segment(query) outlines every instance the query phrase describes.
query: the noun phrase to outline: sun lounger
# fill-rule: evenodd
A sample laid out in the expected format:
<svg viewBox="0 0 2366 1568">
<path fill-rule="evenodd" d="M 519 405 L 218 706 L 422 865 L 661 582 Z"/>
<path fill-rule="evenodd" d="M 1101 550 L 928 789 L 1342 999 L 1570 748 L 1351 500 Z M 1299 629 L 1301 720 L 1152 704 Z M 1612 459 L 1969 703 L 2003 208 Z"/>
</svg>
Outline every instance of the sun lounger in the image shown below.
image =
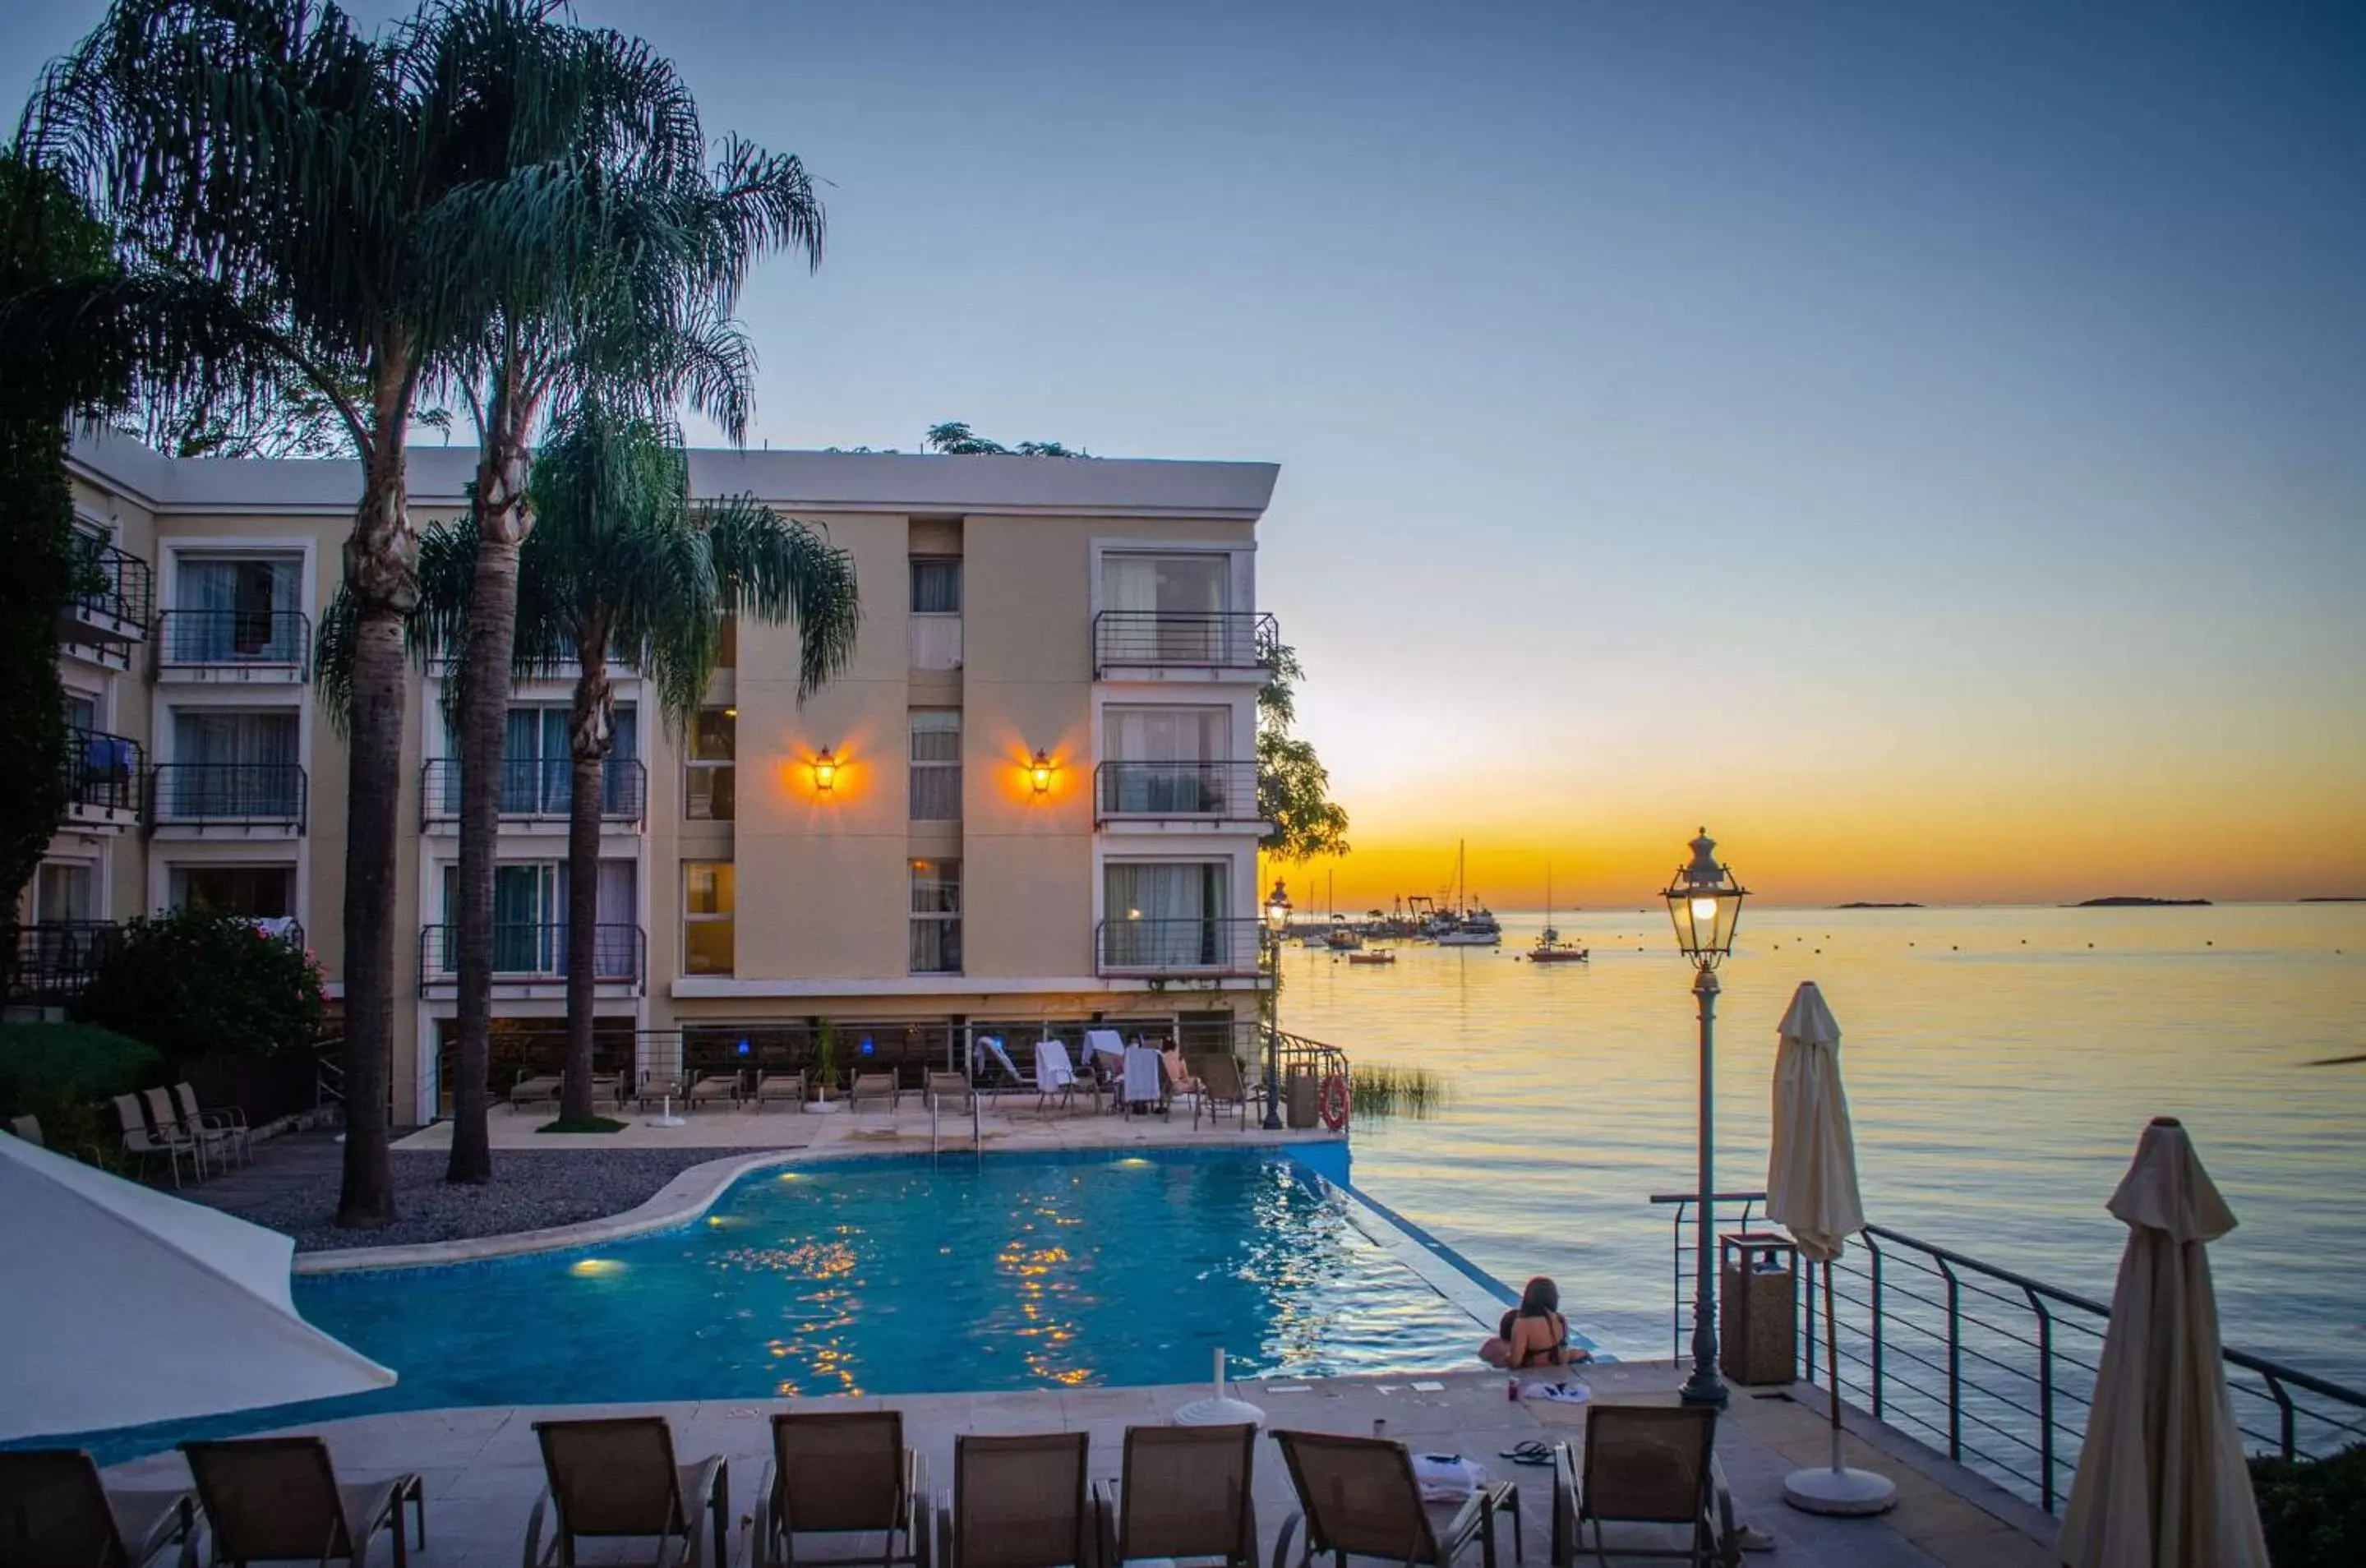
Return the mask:
<svg viewBox="0 0 2366 1568">
<path fill-rule="evenodd" d="M 558 1074 L 535 1074 L 522 1070 L 507 1098 L 513 1113 L 530 1103 L 558 1100 L 563 1089 L 563 1076 Z"/>
<path fill-rule="evenodd" d="M 760 1480 L 750 1557 L 757 1568 L 775 1565 L 913 1562 L 926 1568 L 930 1559 L 925 1473 L 914 1451 L 904 1445 L 901 1412 L 884 1410 L 776 1414 L 772 1420 L 772 1451 Z M 797 1536 L 858 1533 L 881 1537 L 881 1546 L 852 1556 L 817 1557 L 798 1549 Z"/>
<path fill-rule="evenodd" d="M 185 1081 L 175 1086 L 171 1092 L 180 1111 L 184 1127 L 204 1127 L 208 1136 L 219 1138 L 224 1147 L 243 1163 L 251 1163 L 251 1134 L 242 1111 L 235 1108 L 210 1111 L 202 1110 L 193 1086 Z"/>
<path fill-rule="evenodd" d="M 121 1133 L 124 1153 L 139 1157 L 143 1165 L 153 1156 L 163 1156 L 170 1162 L 175 1188 L 181 1186 L 179 1165 L 184 1156 L 190 1161 L 194 1177 L 203 1179 L 196 1145 L 186 1138 L 160 1134 L 150 1127 L 137 1097 L 127 1094 L 113 1097 L 112 1105 Z"/>
<path fill-rule="evenodd" d="M 186 1488 L 148 1491 L 106 1489 L 91 1455 L 80 1450 L 28 1450 L 0 1453 L 0 1561 L 30 1564 L 72 1564 L 75 1568 L 141 1568 L 173 1545 L 187 1550 L 194 1521 L 193 1497 Z"/>
<path fill-rule="evenodd" d="M 595 1104 L 603 1099 L 621 1106 L 625 1097 L 628 1074 L 621 1070 L 606 1073 L 593 1072 L 592 1078 L 592 1097 Z"/>
<path fill-rule="evenodd" d="M 945 1568 L 1051 1568 L 1091 1562 L 1092 1545 L 1087 1498 L 1087 1432 L 1004 1436 L 963 1435 L 956 1438 L 953 1489 L 940 1497 L 938 1541 Z"/>
<path fill-rule="evenodd" d="M 1059 1095 L 1063 1108 L 1072 1105 L 1078 1089 L 1090 1094 L 1097 1112 L 1099 1106 L 1098 1080 L 1087 1077 L 1080 1077 L 1072 1064 L 1064 1042 L 1048 1038 L 1038 1041 L 1034 1046 L 1035 1082 L 1039 1097 L 1038 1111 L 1048 1109 L 1053 1096 Z"/>
<path fill-rule="evenodd" d="M 807 1091 L 803 1073 L 760 1069 L 757 1075 L 752 1097 L 757 1110 L 760 1111 L 768 1102 L 785 1100 L 793 1103 L 802 1110 Z"/>
<path fill-rule="evenodd" d="M 1303 1535 L 1296 1562 L 1310 1564 L 1317 1552 L 1379 1556 L 1393 1562 L 1446 1568 L 1476 1543 L 1488 1568 L 1496 1562 L 1493 1529 L 1498 1513 L 1510 1515 L 1515 1561 L 1520 1553 L 1517 1490 L 1504 1482 L 1480 1486 L 1443 1528 L 1435 1526 L 1425 1506 L 1409 1451 L 1402 1443 L 1380 1438 L 1277 1430 L 1272 1437 L 1280 1448 L 1301 1510 L 1284 1521 L 1272 1560 L 1277 1568 L 1289 1562 L 1291 1539 L 1302 1522 Z"/>
<path fill-rule="evenodd" d="M 183 1444 L 207 1523 L 210 1561 L 217 1564 L 283 1560 L 364 1562 L 379 1529 L 390 1530 L 395 1568 L 404 1568 L 410 1547 L 425 1547 L 423 1483 L 416 1472 L 351 1485 L 339 1481 L 325 1444 L 316 1437 L 301 1436 Z M 407 1539 L 400 1511 L 405 1501 L 412 1506 L 416 1533 Z"/>
<path fill-rule="evenodd" d="M 900 1109 L 900 1081 L 894 1071 L 878 1072 L 858 1072 L 854 1074 L 850 1097 L 850 1111 L 859 1112 L 865 1100 L 885 1100 L 891 1112 Z"/>
<path fill-rule="evenodd" d="M 1245 1425 L 1208 1427 L 1130 1427 L 1126 1432 L 1121 1482 L 1097 1483 L 1094 1499 L 1105 1564 L 1116 1565 L 1138 1558 L 1217 1558 L 1230 1568 L 1256 1568 L 1256 1535 L 1252 1491 L 1256 1427 Z"/>
<path fill-rule="evenodd" d="M 1712 1460 L 1716 1411 L 1708 1406 L 1645 1406 L 1596 1404 L 1588 1407 L 1582 1468 L 1564 1443 L 1557 1448 L 1552 1525 L 1553 1562 L 1569 1562 L 1585 1549 L 1584 1526 L 1593 1522 L 1596 1561 L 1639 1557 L 1679 1560 L 1704 1568 L 1738 1562 L 1740 1557 L 1730 1500 L 1715 1486 Z M 1691 1529 L 1690 1546 L 1652 1550 L 1624 1543 L 1606 1547 L 1605 1524 L 1639 1523 Z"/>
<path fill-rule="evenodd" d="M 962 1111 L 969 1111 L 975 1090 L 968 1075 L 952 1070 L 936 1070 L 928 1073 L 924 1091 L 927 1101 L 941 1109 L 948 1099 L 954 1100 Z"/>
<path fill-rule="evenodd" d="M 679 1101 L 685 1098 L 683 1083 L 679 1077 L 666 1074 L 652 1074 L 645 1078 L 636 1098 L 637 1106 L 644 1110 L 663 1105 L 669 1099 Z"/>
<path fill-rule="evenodd" d="M 742 1098 L 740 1075 L 737 1071 L 723 1073 L 699 1073 L 692 1079 L 684 1099 L 686 1106 L 693 1110 L 702 1105 L 725 1104 L 736 1108 Z"/>
<path fill-rule="evenodd" d="M 1022 1092 L 1033 1092 L 1037 1087 L 1034 1079 L 1020 1071 L 999 1037 L 981 1035 L 975 1040 L 973 1057 L 981 1080 L 989 1073 L 996 1075 L 995 1089 L 1013 1089 Z"/>
<path fill-rule="evenodd" d="M 1248 1093 L 1238 1061 L 1229 1055 L 1221 1053 L 1189 1059 L 1189 1069 L 1199 1087 L 1194 1105 L 1194 1127 L 1198 1125 L 1203 1110 L 1212 1126 L 1223 1111 L 1229 1107 L 1245 1131 Z"/>
<path fill-rule="evenodd" d="M 226 1130 L 209 1129 L 201 1122 L 185 1117 L 164 1088 L 152 1088 L 141 1091 L 151 1125 L 165 1139 L 186 1144 L 196 1151 L 198 1174 L 204 1177 L 209 1162 L 218 1168 L 233 1140 Z"/>
<path fill-rule="evenodd" d="M 657 1540 L 657 1568 L 700 1568 L 711 1535 L 714 1568 L 728 1568 L 730 1514 L 727 1461 L 717 1455 L 690 1465 L 678 1464 L 669 1424 L 661 1416 L 534 1423 L 544 1458 L 547 1483 L 529 1517 L 524 1561 L 527 1568 L 578 1562 L 577 1542 L 587 1539 L 637 1537 Z M 546 1518 L 550 1533 L 546 1550 L 542 1546 Z"/>
</svg>

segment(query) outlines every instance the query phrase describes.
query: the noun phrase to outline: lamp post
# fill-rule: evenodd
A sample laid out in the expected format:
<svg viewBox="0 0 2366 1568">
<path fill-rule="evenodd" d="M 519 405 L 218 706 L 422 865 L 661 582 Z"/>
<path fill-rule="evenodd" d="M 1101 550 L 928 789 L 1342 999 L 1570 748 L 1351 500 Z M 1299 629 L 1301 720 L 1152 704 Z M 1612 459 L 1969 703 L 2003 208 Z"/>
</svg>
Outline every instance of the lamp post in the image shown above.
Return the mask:
<svg viewBox="0 0 2366 1568">
<path fill-rule="evenodd" d="M 1699 1064 L 1697 1243 L 1692 1373 L 1679 1395 L 1684 1403 L 1723 1406 L 1729 1394 L 1717 1366 L 1713 1160 L 1713 1031 L 1715 1000 L 1720 989 L 1714 971 L 1730 949 L 1745 890 L 1715 858 L 1715 844 L 1703 827 L 1690 845 L 1692 859 L 1678 869 L 1665 893 L 1681 953 L 1696 966 L 1693 992 L 1698 1003 Z"/>
<path fill-rule="evenodd" d="M 1267 1131 L 1280 1131 L 1284 1124 L 1279 1106 L 1278 1032 L 1280 938 L 1293 909 L 1283 882 L 1278 879 L 1264 907 L 1264 921 L 1260 928 L 1260 940 L 1268 979 L 1268 1016 L 1265 1028 L 1265 1072 L 1266 1107 L 1262 1126 Z"/>
</svg>

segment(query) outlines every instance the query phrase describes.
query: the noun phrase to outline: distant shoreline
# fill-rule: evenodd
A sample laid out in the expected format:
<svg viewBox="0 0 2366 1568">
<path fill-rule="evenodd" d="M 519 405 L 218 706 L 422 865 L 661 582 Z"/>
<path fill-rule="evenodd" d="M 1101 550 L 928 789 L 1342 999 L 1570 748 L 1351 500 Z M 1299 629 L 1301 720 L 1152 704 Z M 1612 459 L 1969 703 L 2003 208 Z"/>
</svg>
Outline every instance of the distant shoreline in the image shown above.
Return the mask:
<svg viewBox="0 0 2366 1568">
<path fill-rule="evenodd" d="M 2110 896 L 2084 900 L 2065 908 L 2102 908 L 2208 907 L 2212 901 L 2205 898 L 2169 898 L 2135 896 Z"/>
<path fill-rule="evenodd" d="M 2308 904 L 2366 903 L 2366 895 L 2344 895 L 2342 896 L 2316 896 L 2299 898 L 2298 903 Z"/>
<path fill-rule="evenodd" d="M 1909 901 L 1887 902 L 1875 901 L 1852 901 L 1834 906 L 1840 909 L 1919 909 L 1927 907 L 1920 903 Z"/>
</svg>

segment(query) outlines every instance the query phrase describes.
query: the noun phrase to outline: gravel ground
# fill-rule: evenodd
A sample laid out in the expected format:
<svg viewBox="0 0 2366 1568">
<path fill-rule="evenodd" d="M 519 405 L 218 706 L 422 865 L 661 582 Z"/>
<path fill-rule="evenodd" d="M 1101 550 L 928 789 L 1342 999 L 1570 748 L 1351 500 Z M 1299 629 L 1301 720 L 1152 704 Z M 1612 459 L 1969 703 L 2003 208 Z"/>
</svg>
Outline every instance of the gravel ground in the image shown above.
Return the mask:
<svg viewBox="0 0 2366 1568">
<path fill-rule="evenodd" d="M 338 1230 L 331 1224 L 339 1186 L 338 1146 L 325 1139 L 287 1140 L 298 1147 L 259 1145 L 254 1168 L 231 1172 L 186 1194 L 294 1236 L 299 1252 L 445 1241 L 550 1227 L 611 1215 L 638 1206 L 687 1167 L 749 1150 L 669 1148 L 659 1150 L 495 1152 L 493 1181 L 484 1186 L 451 1185 L 442 1179 L 448 1157 L 442 1151 L 398 1151 L 391 1155 L 398 1221 L 375 1231 Z"/>
</svg>

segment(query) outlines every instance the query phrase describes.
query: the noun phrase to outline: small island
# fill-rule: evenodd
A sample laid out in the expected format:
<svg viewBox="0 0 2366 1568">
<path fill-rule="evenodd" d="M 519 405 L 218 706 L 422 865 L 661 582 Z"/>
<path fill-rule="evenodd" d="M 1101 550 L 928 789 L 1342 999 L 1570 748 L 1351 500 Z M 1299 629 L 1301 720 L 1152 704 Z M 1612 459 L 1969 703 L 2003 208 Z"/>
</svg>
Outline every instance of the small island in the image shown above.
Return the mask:
<svg viewBox="0 0 2366 1568">
<path fill-rule="evenodd" d="M 2341 895 L 2339 896 L 2320 896 L 2304 897 L 2297 902 L 2309 904 L 2366 903 L 2366 895 Z"/>
<path fill-rule="evenodd" d="M 1852 901 L 1838 905 L 1834 908 L 1844 910 L 1858 909 L 1915 909 L 1926 907 L 1919 903 L 1909 901 L 1890 902 L 1870 901 Z"/>
<path fill-rule="evenodd" d="M 2067 907 L 2082 908 L 2101 908 L 2205 907 L 2210 906 L 2212 901 L 2205 898 L 2168 898 L 2133 896 L 2111 896 L 2085 900 Z"/>
</svg>

